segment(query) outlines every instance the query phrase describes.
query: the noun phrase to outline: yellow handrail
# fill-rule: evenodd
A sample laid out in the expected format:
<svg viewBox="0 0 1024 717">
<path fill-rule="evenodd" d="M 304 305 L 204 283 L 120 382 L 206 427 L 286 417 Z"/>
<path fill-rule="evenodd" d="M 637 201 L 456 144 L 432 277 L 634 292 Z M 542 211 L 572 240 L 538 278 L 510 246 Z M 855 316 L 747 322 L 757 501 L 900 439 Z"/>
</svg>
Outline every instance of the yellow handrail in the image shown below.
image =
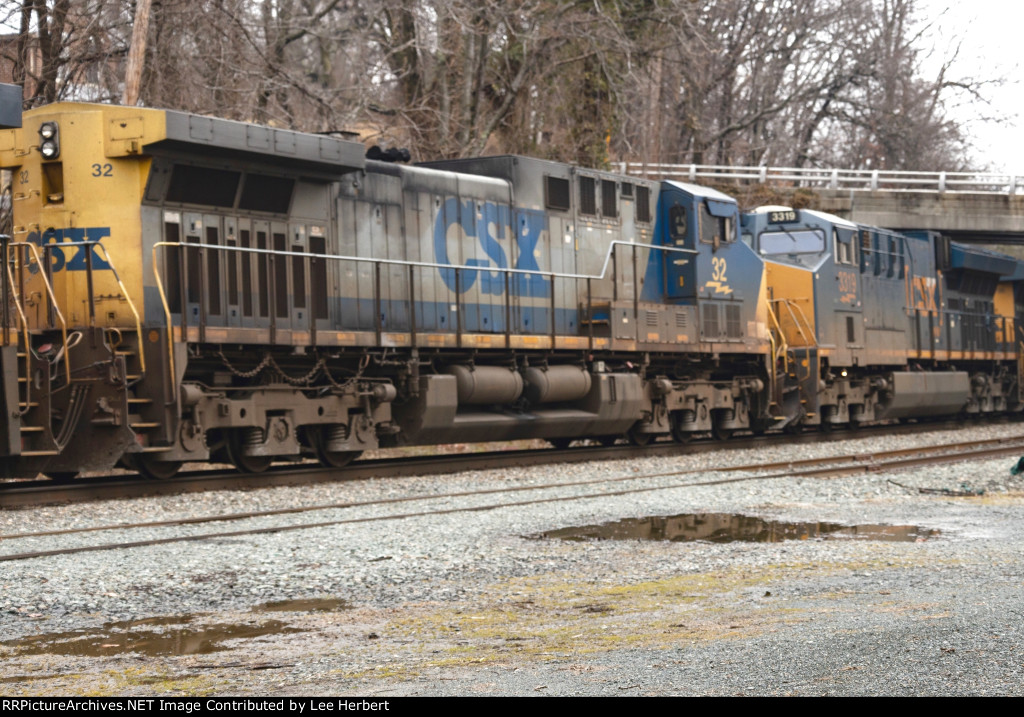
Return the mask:
<svg viewBox="0 0 1024 717">
<path fill-rule="evenodd" d="M 62 346 L 67 346 L 67 325 L 59 306 L 52 286 L 43 268 L 38 248 L 35 244 L 28 242 L 11 242 L 8 247 L 27 247 L 31 252 L 39 268 L 39 275 L 45 287 L 50 301 L 50 305 L 60 323 L 62 338 Z M 70 368 L 69 351 L 65 350 L 63 358 L 65 369 L 66 380 L 70 385 Z M 31 346 L 27 344 L 26 351 L 31 350 Z"/>
<path fill-rule="evenodd" d="M 800 315 L 804 326 L 806 326 L 810 335 L 810 339 L 811 343 L 805 345 L 818 347 L 816 338 L 811 328 L 810 322 L 807 319 L 801 307 L 794 303 L 787 301 L 787 306 L 791 312 L 795 309 Z M 805 333 L 798 320 L 796 323 L 801 334 L 807 341 L 807 335 Z"/>
<path fill-rule="evenodd" d="M 776 396 L 777 372 L 777 347 L 773 332 L 769 330 L 768 337 L 770 344 L 770 357 L 771 365 L 767 368 L 770 372 L 769 383 L 769 400 L 771 405 L 777 403 Z"/>
<path fill-rule="evenodd" d="M 786 298 L 770 300 L 769 304 L 776 303 L 786 308 L 797 332 L 804 340 L 804 347 L 812 346 L 817 347 L 818 345 L 808 320 L 802 309 L 791 300 Z M 780 325 L 779 332 L 783 333 Z"/>
<path fill-rule="evenodd" d="M 159 296 L 164 310 L 166 325 L 168 364 L 170 373 L 169 380 L 169 385 L 176 386 L 176 374 L 174 356 L 174 349 L 172 319 L 170 308 L 161 277 L 161 273 L 157 260 L 157 249 L 168 246 L 181 247 L 181 242 L 155 242 L 152 248 L 152 265 Z"/>
<path fill-rule="evenodd" d="M 30 352 L 31 348 L 27 318 L 25 314 L 19 297 L 13 289 L 14 285 L 14 278 L 10 262 L 4 261 L 8 279 L 9 293 L 14 302 L 20 321 L 25 349 L 25 374 L 26 378 L 25 401 L 25 411 L 19 411 L 20 416 L 28 412 L 31 401 L 31 356 Z M 9 327 L 4 326 L 5 337 Z"/>
<path fill-rule="evenodd" d="M 770 301 L 767 306 L 769 315 L 777 333 L 778 337 L 778 345 L 775 349 L 780 352 L 784 360 L 784 370 L 788 370 L 788 343 L 775 311 L 771 306 L 772 302 Z M 777 361 L 779 353 L 773 353 L 773 363 Z M 770 329 L 768 337 L 772 338 L 772 333 Z M 773 339 L 772 344 L 776 344 Z M 773 365 L 773 371 L 775 370 Z"/>
<path fill-rule="evenodd" d="M 113 274 L 116 281 L 134 317 L 135 321 L 138 345 L 138 353 L 140 364 L 140 377 L 145 376 L 146 370 L 141 322 L 140 316 L 124 284 L 120 278 L 118 273 L 110 256 L 105 247 L 98 242 L 93 244 L 94 248 L 102 249 L 104 257 Z"/>
</svg>

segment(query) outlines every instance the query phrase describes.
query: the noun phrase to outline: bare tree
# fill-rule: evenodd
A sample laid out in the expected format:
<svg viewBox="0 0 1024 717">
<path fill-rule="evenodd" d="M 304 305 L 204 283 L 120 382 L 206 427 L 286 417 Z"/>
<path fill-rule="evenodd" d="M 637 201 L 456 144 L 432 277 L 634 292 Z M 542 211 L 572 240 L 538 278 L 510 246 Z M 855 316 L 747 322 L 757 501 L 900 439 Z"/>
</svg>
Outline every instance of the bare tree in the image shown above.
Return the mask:
<svg viewBox="0 0 1024 717">
<path fill-rule="evenodd" d="M 914 0 L 338 0 L 7 0 L 4 20 L 21 32 L 0 48 L 30 104 L 73 98 L 107 101 L 136 98 L 143 105 L 173 108 L 312 131 L 355 129 L 377 141 L 406 144 L 421 159 L 513 151 L 600 167 L 621 158 L 724 164 L 812 165 L 826 163 L 895 168 L 960 168 L 967 154 L 963 131 L 945 114 L 953 96 L 978 97 L 984 84 L 955 76 L 955 54 L 948 58 L 936 77 L 924 77 Z M 148 28 L 141 27 L 146 4 L 152 1 Z"/>
</svg>

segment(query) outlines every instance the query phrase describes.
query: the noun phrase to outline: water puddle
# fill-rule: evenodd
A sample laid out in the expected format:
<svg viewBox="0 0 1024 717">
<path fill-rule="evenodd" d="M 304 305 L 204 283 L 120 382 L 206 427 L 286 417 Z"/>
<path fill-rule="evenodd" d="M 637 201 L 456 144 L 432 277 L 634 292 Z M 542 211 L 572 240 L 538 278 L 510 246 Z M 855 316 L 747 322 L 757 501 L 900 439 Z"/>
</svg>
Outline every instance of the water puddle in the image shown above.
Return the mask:
<svg viewBox="0 0 1024 717">
<path fill-rule="evenodd" d="M 818 522 L 797 523 L 766 520 L 754 516 L 720 513 L 693 513 L 667 517 L 659 516 L 624 520 L 604 524 L 563 528 L 544 533 L 539 537 L 569 540 L 599 540 L 603 539 L 677 541 L 681 542 L 704 541 L 720 543 L 737 542 L 779 542 L 788 540 L 831 539 L 848 539 L 902 542 L 920 542 L 937 535 L 939 531 L 908 525 L 845 525 L 836 523 Z"/>
<path fill-rule="evenodd" d="M 53 674 L 44 674 L 40 675 L 17 675 L 0 677 L 0 684 L 12 683 L 17 683 L 35 681 L 54 679 L 57 676 Z"/>
<path fill-rule="evenodd" d="M 19 640 L 1 641 L 0 646 L 14 650 L 16 655 L 35 655 L 46 654 L 85 657 L 98 657 L 129 653 L 136 653 L 148 656 L 164 656 L 206 654 L 231 649 L 230 641 L 250 639 L 262 636 L 304 632 L 279 621 L 272 620 L 254 624 L 247 623 L 191 625 L 192 616 L 182 616 L 107 623 L 102 628 L 30 636 Z"/>
<path fill-rule="evenodd" d="M 340 598 L 321 598 L 319 599 L 301 599 L 276 601 L 264 603 L 253 608 L 253 612 L 300 612 L 304 613 L 321 612 L 331 612 L 352 609 L 351 604 Z"/>
</svg>

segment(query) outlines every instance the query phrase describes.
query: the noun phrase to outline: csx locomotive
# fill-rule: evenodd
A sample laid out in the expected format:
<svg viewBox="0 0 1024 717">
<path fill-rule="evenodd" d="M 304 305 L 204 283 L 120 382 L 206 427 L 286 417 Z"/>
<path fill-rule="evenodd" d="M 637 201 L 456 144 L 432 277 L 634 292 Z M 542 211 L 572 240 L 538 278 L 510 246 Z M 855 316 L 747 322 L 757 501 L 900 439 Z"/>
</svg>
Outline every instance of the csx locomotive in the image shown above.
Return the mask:
<svg viewBox="0 0 1024 717">
<path fill-rule="evenodd" d="M 933 233 L 898 234 L 808 210 L 767 206 L 742 215 L 734 199 L 712 189 L 671 181 L 656 182 L 524 157 L 506 156 L 404 165 L 368 159 L 361 143 L 155 109 L 62 103 L 28 111 L 22 128 L 0 131 L 0 163 L 11 180 L 4 244 L 0 466 L 6 476 L 62 476 L 126 465 L 151 478 L 171 477 L 185 461 L 230 461 L 242 471 L 261 472 L 272 462 L 312 456 L 339 467 L 364 450 L 384 446 L 540 438 L 559 446 L 577 439 L 645 443 L 662 435 L 684 442 L 695 434 L 778 431 L 924 416 L 1021 410 L 1021 365 L 1015 318 L 1022 312 L 1024 271 L 1009 257 L 954 244 Z"/>
</svg>

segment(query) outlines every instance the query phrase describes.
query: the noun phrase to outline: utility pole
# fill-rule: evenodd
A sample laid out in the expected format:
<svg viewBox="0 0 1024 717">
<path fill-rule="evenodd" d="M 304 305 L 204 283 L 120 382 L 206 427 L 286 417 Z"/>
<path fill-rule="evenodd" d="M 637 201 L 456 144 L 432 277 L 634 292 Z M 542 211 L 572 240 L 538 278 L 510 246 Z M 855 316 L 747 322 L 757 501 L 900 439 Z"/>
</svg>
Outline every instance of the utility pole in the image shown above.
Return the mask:
<svg viewBox="0 0 1024 717">
<path fill-rule="evenodd" d="M 151 0 L 136 0 L 136 7 L 131 42 L 125 75 L 124 95 L 122 100 L 124 105 L 135 106 L 139 100 L 141 77 L 144 63 L 151 5 Z"/>
</svg>

